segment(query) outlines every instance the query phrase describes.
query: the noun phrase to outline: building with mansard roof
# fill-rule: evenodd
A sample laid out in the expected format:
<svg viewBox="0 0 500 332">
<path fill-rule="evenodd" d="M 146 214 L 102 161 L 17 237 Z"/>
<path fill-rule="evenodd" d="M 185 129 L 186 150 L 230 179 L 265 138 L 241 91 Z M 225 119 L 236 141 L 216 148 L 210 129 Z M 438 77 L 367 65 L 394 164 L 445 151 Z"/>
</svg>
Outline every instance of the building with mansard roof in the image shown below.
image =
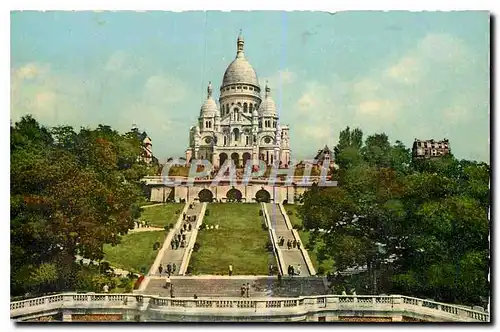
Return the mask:
<svg viewBox="0 0 500 332">
<path fill-rule="evenodd" d="M 283 167 L 289 166 L 291 155 L 289 133 L 289 126 L 280 126 L 278 110 L 271 94 L 271 88 L 266 84 L 263 93 L 256 73 L 244 54 L 244 41 L 241 33 L 237 40 L 237 50 L 235 59 L 228 66 L 223 77 L 218 102 L 214 99 L 212 85 L 208 84 L 206 100 L 201 107 L 198 119 L 198 123 L 190 128 L 189 139 L 189 146 L 186 151 L 186 158 L 188 162 L 193 159 L 207 159 L 217 168 L 223 165 L 226 160 L 231 159 L 238 166 L 243 167 L 248 160 L 252 160 L 253 164 L 258 164 L 258 160 L 263 160 L 269 165 L 276 161 Z"/>
</svg>

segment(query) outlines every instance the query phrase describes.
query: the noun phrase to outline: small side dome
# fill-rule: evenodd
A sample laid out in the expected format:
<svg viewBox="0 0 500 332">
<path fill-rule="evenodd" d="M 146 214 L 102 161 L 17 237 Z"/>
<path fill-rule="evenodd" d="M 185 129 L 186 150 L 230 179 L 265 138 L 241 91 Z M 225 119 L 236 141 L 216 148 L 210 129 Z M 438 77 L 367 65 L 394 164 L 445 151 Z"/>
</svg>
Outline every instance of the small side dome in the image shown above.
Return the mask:
<svg viewBox="0 0 500 332">
<path fill-rule="evenodd" d="M 211 83 L 210 81 L 207 90 L 207 99 L 203 105 L 202 106 L 200 112 L 200 116 L 205 117 L 213 117 L 217 114 L 219 113 L 217 105 L 215 101 L 212 97 L 212 88 Z"/>
</svg>

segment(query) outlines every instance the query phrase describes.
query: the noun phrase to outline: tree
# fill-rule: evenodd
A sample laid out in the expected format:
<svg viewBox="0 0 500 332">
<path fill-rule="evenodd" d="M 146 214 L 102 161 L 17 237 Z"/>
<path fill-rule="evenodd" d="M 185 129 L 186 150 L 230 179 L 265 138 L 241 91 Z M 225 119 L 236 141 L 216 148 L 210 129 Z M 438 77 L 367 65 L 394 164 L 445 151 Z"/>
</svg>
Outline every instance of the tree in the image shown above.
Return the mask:
<svg viewBox="0 0 500 332">
<path fill-rule="evenodd" d="M 340 168 L 336 176 L 340 187 L 333 188 L 313 187 L 303 195 L 303 205 L 299 210 L 303 218 L 306 229 L 322 228 L 330 231 L 321 235 L 326 245 L 325 255 L 334 258 L 338 270 L 353 266 L 368 265 L 368 277 L 373 281 L 372 291 L 399 293 L 422 297 L 431 297 L 440 301 L 472 304 L 481 304 L 481 299 L 488 297 L 489 247 L 488 241 L 490 193 L 489 188 L 490 168 L 487 164 L 464 160 L 458 161 L 452 154 L 438 158 L 412 161 L 410 151 L 398 140 L 392 147 L 386 134 L 369 135 L 364 145 L 360 145 L 362 135 L 359 130 L 354 141 L 351 130 L 347 128 L 340 133 L 339 143 L 335 148 L 336 161 Z M 390 264 L 389 283 L 383 285 L 381 289 L 375 285 L 375 273 L 383 264 Z"/>
<path fill-rule="evenodd" d="M 146 174 L 145 167 L 136 156 L 141 147 L 138 139 L 126 134 L 122 136 L 107 126 L 99 126 L 96 130 L 82 129 L 77 133 L 70 127 L 45 128 L 30 117 L 25 117 L 11 127 L 11 244 L 12 292 L 19 293 L 33 289 L 43 291 L 42 284 L 55 284 L 55 289 L 71 289 L 77 273 L 74 262 L 76 254 L 92 259 L 99 260 L 103 258 L 102 248 L 105 243 L 118 244 L 121 236 L 131 228 L 139 210 L 137 203 L 142 195 L 139 180 Z M 38 273 L 42 279 L 33 279 L 33 273 Z"/>
</svg>

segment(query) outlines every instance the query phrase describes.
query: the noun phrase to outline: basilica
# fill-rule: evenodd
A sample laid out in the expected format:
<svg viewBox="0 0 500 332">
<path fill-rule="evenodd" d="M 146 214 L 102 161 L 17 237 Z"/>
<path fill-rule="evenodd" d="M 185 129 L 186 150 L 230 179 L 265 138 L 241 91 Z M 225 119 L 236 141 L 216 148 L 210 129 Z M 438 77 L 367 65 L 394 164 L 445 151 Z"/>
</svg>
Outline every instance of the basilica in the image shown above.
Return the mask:
<svg viewBox="0 0 500 332">
<path fill-rule="evenodd" d="M 193 159 L 202 159 L 209 160 L 216 169 L 222 166 L 229 157 L 237 167 L 243 167 L 250 159 L 255 166 L 262 160 L 269 166 L 276 162 L 282 167 L 288 167 L 291 155 L 288 126 L 280 126 L 277 107 L 271 96 L 271 90 L 266 83 L 263 94 L 255 71 L 246 58 L 244 52 L 244 40 L 241 33 L 237 40 L 237 48 L 236 57 L 227 68 L 223 77 L 218 103 L 214 100 L 211 83 L 208 84 L 207 93 L 207 99 L 201 107 L 197 125 L 190 127 L 189 146 L 186 152 L 186 161 L 188 162 Z"/>
</svg>

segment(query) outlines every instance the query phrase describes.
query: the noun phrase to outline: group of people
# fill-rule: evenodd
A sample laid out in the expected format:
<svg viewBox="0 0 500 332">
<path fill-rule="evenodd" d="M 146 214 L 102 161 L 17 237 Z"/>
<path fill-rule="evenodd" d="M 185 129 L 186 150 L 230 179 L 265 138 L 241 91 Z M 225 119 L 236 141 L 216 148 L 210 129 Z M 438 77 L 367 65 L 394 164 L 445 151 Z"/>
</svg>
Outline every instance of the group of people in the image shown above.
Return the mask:
<svg viewBox="0 0 500 332">
<path fill-rule="evenodd" d="M 289 265 L 288 268 L 288 275 L 292 276 L 296 275 L 300 275 L 301 273 L 301 266 L 299 263 L 296 268 L 296 270 L 293 265 Z"/>
<path fill-rule="evenodd" d="M 150 226 L 148 222 L 146 221 L 134 221 L 134 223 L 137 229 L 138 228 L 149 228 Z"/>
<path fill-rule="evenodd" d="M 168 263 L 166 268 L 165 270 L 161 263 L 158 268 L 158 269 L 160 276 L 161 276 L 164 271 L 166 273 L 169 278 L 170 276 L 170 275 L 175 273 L 177 268 L 176 264 L 174 263 L 172 264 Z"/>
<path fill-rule="evenodd" d="M 192 226 L 189 222 L 185 222 L 187 223 L 184 223 L 179 231 L 179 233 L 175 234 L 170 244 L 173 251 L 180 247 L 182 248 L 186 247 L 186 233 L 191 231 L 192 230 Z M 196 218 L 196 216 L 187 216 L 188 220 L 192 217 Z M 183 219 L 184 220 L 186 220 L 186 215 L 184 212 Z"/>
<path fill-rule="evenodd" d="M 182 228 L 181 230 L 181 234 L 177 234 L 173 236 L 175 237 L 171 240 L 170 246 L 171 245 L 172 250 L 176 250 L 180 247 L 182 248 L 186 247 L 186 235 L 184 234 L 182 234 Z"/>
<path fill-rule="evenodd" d="M 194 215 L 187 215 L 184 211 L 183 216 L 183 220 L 185 221 L 192 222 L 196 221 L 196 217 L 198 216 Z M 191 203 L 190 208 L 192 208 L 192 204 Z"/>
<path fill-rule="evenodd" d="M 295 239 L 293 240 L 288 239 L 287 242 L 287 246 L 288 250 L 292 249 L 292 248 L 296 249 L 294 248 L 300 249 L 301 243 Z M 280 236 L 278 240 L 279 246 L 283 246 L 285 241 L 284 237 L 282 236 Z"/>
</svg>

